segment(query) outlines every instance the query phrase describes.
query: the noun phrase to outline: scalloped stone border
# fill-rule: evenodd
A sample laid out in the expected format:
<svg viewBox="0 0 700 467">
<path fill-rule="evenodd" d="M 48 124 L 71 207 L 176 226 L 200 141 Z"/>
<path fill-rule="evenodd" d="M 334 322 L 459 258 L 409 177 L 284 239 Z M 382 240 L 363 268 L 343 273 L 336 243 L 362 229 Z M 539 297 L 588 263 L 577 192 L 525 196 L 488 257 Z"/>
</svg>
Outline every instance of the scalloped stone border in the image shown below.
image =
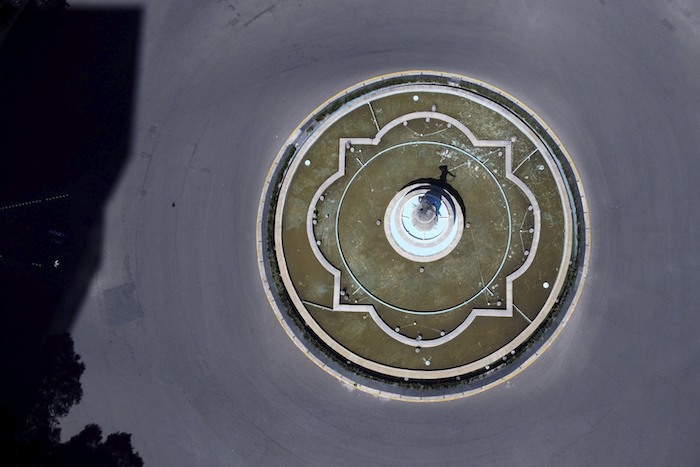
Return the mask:
<svg viewBox="0 0 700 467">
<path fill-rule="evenodd" d="M 568 320 L 579 298 L 588 268 L 590 253 L 590 224 L 586 200 L 580 178 L 571 158 L 551 130 L 534 113 L 518 100 L 497 88 L 464 76 L 427 71 L 412 71 L 381 76 L 355 85 L 329 99 L 310 114 L 288 139 L 276 157 L 266 179 L 258 211 L 257 247 L 261 278 L 269 301 L 278 319 L 287 333 L 297 346 L 313 361 L 327 372 L 346 384 L 372 394 L 399 400 L 425 401 L 446 400 L 465 396 L 480 392 L 512 377 L 535 360 L 554 340 Z M 268 277 L 272 272 L 264 260 L 267 243 L 264 237 L 263 221 L 269 216 L 270 186 L 274 175 L 279 173 L 283 159 L 288 159 L 291 147 L 299 147 L 299 141 L 306 141 L 305 133 L 322 114 L 334 113 L 323 111 L 337 105 L 345 96 L 347 101 L 357 99 L 361 95 L 349 96 L 364 88 L 369 94 L 371 86 L 390 81 L 398 81 L 405 78 L 407 83 L 416 82 L 453 86 L 475 92 L 462 86 L 473 87 L 500 97 L 525 114 L 528 121 L 511 108 L 497 102 L 500 107 L 505 107 L 552 152 L 558 150 L 559 154 L 553 154 L 562 177 L 569 180 L 567 188 L 574 182 L 578 197 L 568 191 L 571 203 L 577 205 L 573 213 L 578 235 L 574 242 L 575 249 L 572 261 L 576 260 L 573 277 L 567 277 L 566 292 L 574 291 L 573 295 L 566 294 L 562 309 L 558 311 L 557 318 L 544 331 L 537 342 L 520 346 L 525 348 L 521 355 L 515 355 L 518 365 L 509 364 L 502 368 L 495 368 L 478 375 L 477 379 L 442 390 L 423 385 L 418 391 L 397 381 L 376 380 L 376 375 L 363 375 L 371 378 L 355 379 L 362 370 L 345 368 L 336 361 L 326 362 L 323 354 L 308 348 L 297 330 L 292 329 L 280 310 Z M 491 99 L 478 92 L 476 93 L 487 99 Z M 447 82 L 432 82 L 439 79 Z M 566 164 L 568 171 L 563 167 L 562 163 Z M 533 123 L 540 128 L 532 128 Z M 557 160 L 562 155 L 564 160 Z M 427 388 L 429 393 L 423 394 Z"/>
</svg>

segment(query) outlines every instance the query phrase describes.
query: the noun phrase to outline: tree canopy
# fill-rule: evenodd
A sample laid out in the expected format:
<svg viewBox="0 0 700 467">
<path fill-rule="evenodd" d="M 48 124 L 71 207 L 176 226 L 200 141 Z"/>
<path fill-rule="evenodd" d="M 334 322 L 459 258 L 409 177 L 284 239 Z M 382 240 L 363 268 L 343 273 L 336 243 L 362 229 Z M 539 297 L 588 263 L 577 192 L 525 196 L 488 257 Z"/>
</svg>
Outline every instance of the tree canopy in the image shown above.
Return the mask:
<svg viewBox="0 0 700 467">
<path fill-rule="evenodd" d="M 104 440 L 101 428 L 95 424 L 89 424 L 79 433 L 64 443 L 60 442 L 60 419 L 68 414 L 71 407 L 79 402 L 82 396 L 80 378 L 86 367 L 75 352 L 72 338 L 68 333 L 47 337 L 37 351 L 33 352 L 29 349 L 23 352 L 14 353 L 3 368 L 8 384 L 4 385 L 0 402 L 0 434 L 2 438 L 2 450 L 9 465 L 56 466 L 89 466 L 120 467 L 143 466 L 143 461 L 131 444 L 131 435 L 123 432 L 109 434 Z"/>
</svg>

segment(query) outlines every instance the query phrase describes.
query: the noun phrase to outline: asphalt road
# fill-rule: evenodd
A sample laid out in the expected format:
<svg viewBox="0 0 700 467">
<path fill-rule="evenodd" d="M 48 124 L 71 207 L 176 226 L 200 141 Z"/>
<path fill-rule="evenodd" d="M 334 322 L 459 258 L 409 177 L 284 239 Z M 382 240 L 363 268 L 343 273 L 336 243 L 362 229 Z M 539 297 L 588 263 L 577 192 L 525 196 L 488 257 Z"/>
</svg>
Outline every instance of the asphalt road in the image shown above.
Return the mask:
<svg viewBox="0 0 700 467">
<path fill-rule="evenodd" d="M 145 4 L 132 156 L 107 208 L 102 262 L 72 332 L 87 368 L 82 379 L 84 397 L 63 422 L 64 436 L 72 435 L 88 422 L 97 422 L 107 431 L 127 431 L 148 465 L 688 465 L 700 462 L 700 351 L 698 302 L 700 254 L 695 226 L 700 215 L 700 6 L 692 0 L 632 2 L 594 1 L 297 1 L 293 2 L 164 0 Z M 269 306 L 258 277 L 255 243 L 256 210 L 264 178 L 281 144 L 308 113 L 339 90 L 375 75 L 409 69 L 434 69 L 460 73 L 491 83 L 518 97 L 549 124 L 571 153 L 587 191 L 592 227 L 592 258 L 586 286 L 572 319 L 550 349 L 519 376 L 480 395 L 448 403 L 420 404 L 382 400 L 345 387 L 316 367 L 288 339 Z"/>
</svg>

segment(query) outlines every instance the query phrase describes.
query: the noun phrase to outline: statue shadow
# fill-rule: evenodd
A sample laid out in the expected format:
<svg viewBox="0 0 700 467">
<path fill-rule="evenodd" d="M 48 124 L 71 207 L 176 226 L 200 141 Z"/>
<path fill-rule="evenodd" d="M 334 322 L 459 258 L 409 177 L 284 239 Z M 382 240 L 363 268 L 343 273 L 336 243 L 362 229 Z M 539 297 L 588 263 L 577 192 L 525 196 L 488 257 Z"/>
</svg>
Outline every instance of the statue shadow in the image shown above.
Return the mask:
<svg viewBox="0 0 700 467">
<path fill-rule="evenodd" d="M 447 165 L 442 165 L 438 167 L 441 172 L 440 178 L 421 178 L 413 180 L 403 186 L 402 189 L 419 184 L 426 184 L 435 186 L 451 194 L 457 202 L 464 215 L 465 223 L 467 218 L 467 213 L 463 199 L 457 190 L 447 181 L 449 177 L 455 178 L 455 175 L 449 170 Z"/>
</svg>

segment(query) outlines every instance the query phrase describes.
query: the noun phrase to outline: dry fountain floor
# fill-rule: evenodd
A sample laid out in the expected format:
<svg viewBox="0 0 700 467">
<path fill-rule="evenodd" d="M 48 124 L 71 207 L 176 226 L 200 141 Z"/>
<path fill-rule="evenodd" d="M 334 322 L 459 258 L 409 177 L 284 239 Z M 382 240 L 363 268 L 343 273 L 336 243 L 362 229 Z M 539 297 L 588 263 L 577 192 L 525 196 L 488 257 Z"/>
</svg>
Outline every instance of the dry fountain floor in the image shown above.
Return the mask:
<svg viewBox="0 0 700 467">
<path fill-rule="evenodd" d="M 553 335 L 553 328 L 564 320 L 585 270 L 578 260 L 586 255 L 586 212 L 576 213 L 583 191 L 562 147 L 529 112 L 495 88 L 458 75 L 429 72 L 405 72 L 369 80 L 340 94 L 299 126 L 280 151 L 269 180 L 282 182 L 266 184 L 261 206 L 261 222 L 260 257 L 270 260 L 263 271 L 265 284 L 274 283 L 277 289 L 269 292 L 273 307 L 285 327 L 310 328 L 303 345 L 316 347 L 344 368 L 357 387 L 365 388 L 364 370 L 388 377 L 388 381 L 452 381 L 452 391 L 463 395 L 478 387 L 475 376 L 486 385 L 504 375 L 502 366 L 533 356 L 533 344 L 540 345 Z"/>
</svg>

